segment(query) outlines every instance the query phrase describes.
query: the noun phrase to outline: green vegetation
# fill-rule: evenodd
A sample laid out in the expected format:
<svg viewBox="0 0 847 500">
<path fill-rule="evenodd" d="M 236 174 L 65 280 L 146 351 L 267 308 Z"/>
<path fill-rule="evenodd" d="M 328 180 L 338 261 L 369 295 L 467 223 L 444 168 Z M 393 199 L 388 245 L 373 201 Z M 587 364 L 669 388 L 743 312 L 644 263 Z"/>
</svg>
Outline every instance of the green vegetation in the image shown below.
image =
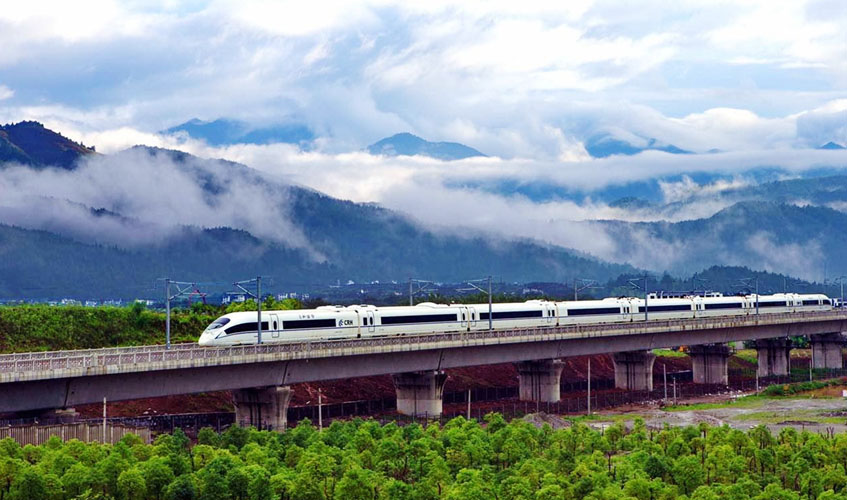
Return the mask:
<svg viewBox="0 0 847 500">
<path fill-rule="evenodd" d="M 653 353 L 659 357 L 674 358 L 684 358 L 689 357 L 687 353 L 675 350 L 669 349 L 653 349 Z"/>
<path fill-rule="evenodd" d="M 763 425 L 745 432 L 727 427 L 693 426 L 649 431 L 640 419 L 629 429 L 618 422 L 600 432 L 580 423 L 558 430 L 516 419 L 508 423 L 498 414 L 488 414 L 482 424 L 459 417 L 440 427 L 381 425 L 373 421 L 336 422 L 320 433 L 306 420 L 284 434 L 234 427 L 219 435 L 209 428 L 201 430 L 194 446 L 181 431 L 159 437 L 153 445 L 143 444 L 136 436 L 125 436 L 116 446 L 52 439 L 42 446 L 20 446 L 10 439 L 0 440 L 0 500 L 46 499 L 207 500 L 454 499 L 543 500 L 552 499 L 715 500 L 720 498 L 766 500 L 847 499 L 847 434 L 823 435 L 784 428 L 775 436 Z"/>
<path fill-rule="evenodd" d="M 770 385 L 761 393 L 767 396 L 790 396 L 805 392 L 822 389 L 827 387 L 842 386 L 847 385 L 847 378 L 843 377 L 841 378 L 822 381 L 811 381 L 788 384 Z"/>
<path fill-rule="evenodd" d="M 673 406 L 667 406 L 662 409 L 665 411 L 680 411 L 705 410 L 732 407 L 735 408 L 754 408 L 762 405 L 769 399 L 759 395 L 748 395 L 723 402 L 709 403 L 684 404 Z"/>
<path fill-rule="evenodd" d="M 0 352 L 16 352 L 96 348 L 120 346 L 160 344 L 165 342 L 165 313 L 146 309 L 142 304 L 136 303 L 126 307 L 85 307 L 79 306 L 59 307 L 43 305 L 0 306 Z M 197 303 L 188 309 L 177 309 L 171 312 L 171 342 L 195 342 L 200 334 L 214 319 L 227 312 L 256 310 L 255 301 L 250 300 L 243 303 L 234 303 L 225 308 Z M 263 303 L 264 310 L 301 308 L 301 304 L 293 298 L 278 302 L 270 298 Z"/>
</svg>

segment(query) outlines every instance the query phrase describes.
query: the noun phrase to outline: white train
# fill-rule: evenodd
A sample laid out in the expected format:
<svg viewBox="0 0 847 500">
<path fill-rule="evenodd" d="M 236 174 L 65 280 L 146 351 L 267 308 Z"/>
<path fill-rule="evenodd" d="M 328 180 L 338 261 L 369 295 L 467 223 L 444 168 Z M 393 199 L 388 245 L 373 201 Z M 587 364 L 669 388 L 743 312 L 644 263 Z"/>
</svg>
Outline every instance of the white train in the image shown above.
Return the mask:
<svg viewBox="0 0 847 500">
<path fill-rule="evenodd" d="M 343 339 L 485 330 L 489 329 L 489 304 L 445 304 L 423 303 L 415 306 L 379 307 L 370 305 L 326 306 L 308 310 L 262 311 L 262 343 Z M 641 298 L 610 298 L 595 300 L 561 302 L 533 300 L 522 303 L 496 303 L 492 305 L 491 322 L 494 329 L 509 329 L 529 327 L 643 321 L 677 319 L 756 314 L 756 296 L 722 296 L 717 294 L 703 297 L 667 298 L 648 297 L 645 315 L 645 300 Z M 257 312 L 236 312 L 219 317 L 200 335 L 200 346 L 217 346 L 257 344 Z M 760 314 L 832 310 L 833 302 L 826 294 L 790 294 L 759 295 L 758 306 Z"/>
</svg>

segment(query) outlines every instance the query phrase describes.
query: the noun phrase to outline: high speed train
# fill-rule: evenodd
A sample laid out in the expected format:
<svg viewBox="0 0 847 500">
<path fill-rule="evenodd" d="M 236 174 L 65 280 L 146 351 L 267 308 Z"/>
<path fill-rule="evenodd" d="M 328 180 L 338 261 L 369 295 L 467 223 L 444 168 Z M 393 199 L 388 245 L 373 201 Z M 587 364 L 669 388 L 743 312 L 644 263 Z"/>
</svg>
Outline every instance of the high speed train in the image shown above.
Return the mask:
<svg viewBox="0 0 847 500">
<path fill-rule="evenodd" d="M 724 296 L 717 294 L 679 298 L 658 298 L 654 295 L 645 299 L 629 297 L 579 301 L 556 301 L 532 300 L 521 303 L 496 303 L 491 305 L 491 324 L 494 329 L 506 329 L 583 324 L 591 324 L 746 315 L 761 314 L 827 311 L 833 308 L 833 300 L 823 294 L 801 294 L 788 293 L 769 295 Z M 349 339 L 388 336 L 489 330 L 489 304 L 437 304 L 428 302 L 413 306 L 379 307 L 371 305 L 323 306 L 316 309 L 263 311 L 261 317 L 262 343 L 272 343 L 315 340 Z M 200 346 L 219 346 L 256 344 L 258 337 L 257 312 L 234 312 L 220 317 L 206 328 L 199 340 Z"/>
</svg>

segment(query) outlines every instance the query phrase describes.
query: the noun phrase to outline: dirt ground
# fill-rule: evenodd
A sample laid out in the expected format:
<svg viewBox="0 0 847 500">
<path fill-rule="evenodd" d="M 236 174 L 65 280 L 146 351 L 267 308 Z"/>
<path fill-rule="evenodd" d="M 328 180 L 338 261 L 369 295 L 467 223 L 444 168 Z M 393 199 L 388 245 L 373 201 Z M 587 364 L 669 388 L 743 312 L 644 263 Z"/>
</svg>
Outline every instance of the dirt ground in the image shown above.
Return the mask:
<svg viewBox="0 0 847 500">
<path fill-rule="evenodd" d="M 831 389 L 821 394 L 814 394 L 788 398 L 741 397 L 748 394 L 737 394 L 699 398 L 683 401 L 676 407 L 663 407 L 661 403 L 627 406 L 596 412 L 588 424 L 597 427 L 603 427 L 621 421 L 631 425 L 634 418 L 642 418 L 650 428 L 661 428 L 665 425 L 682 426 L 704 423 L 711 425 L 725 425 L 744 430 L 764 423 L 774 432 L 778 432 L 781 428 L 789 426 L 814 432 L 847 432 L 847 399 L 841 397 L 841 387 Z"/>
</svg>

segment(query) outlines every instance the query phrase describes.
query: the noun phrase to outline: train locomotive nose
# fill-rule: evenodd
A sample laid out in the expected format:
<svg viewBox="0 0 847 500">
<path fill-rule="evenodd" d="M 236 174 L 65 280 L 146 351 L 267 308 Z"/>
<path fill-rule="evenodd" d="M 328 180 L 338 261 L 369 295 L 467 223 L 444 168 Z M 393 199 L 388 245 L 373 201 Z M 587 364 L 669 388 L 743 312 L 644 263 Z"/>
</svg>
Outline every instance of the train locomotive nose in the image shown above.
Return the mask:
<svg viewBox="0 0 847 500">
<path fill-rule="evenodd" d="M 203 332 L 205 333 L 202 333 L 199 339 L 198 344 L 201 346 L 208 346 L 212 345 L 213 337 L 207 332 Z"/>
</svg>

